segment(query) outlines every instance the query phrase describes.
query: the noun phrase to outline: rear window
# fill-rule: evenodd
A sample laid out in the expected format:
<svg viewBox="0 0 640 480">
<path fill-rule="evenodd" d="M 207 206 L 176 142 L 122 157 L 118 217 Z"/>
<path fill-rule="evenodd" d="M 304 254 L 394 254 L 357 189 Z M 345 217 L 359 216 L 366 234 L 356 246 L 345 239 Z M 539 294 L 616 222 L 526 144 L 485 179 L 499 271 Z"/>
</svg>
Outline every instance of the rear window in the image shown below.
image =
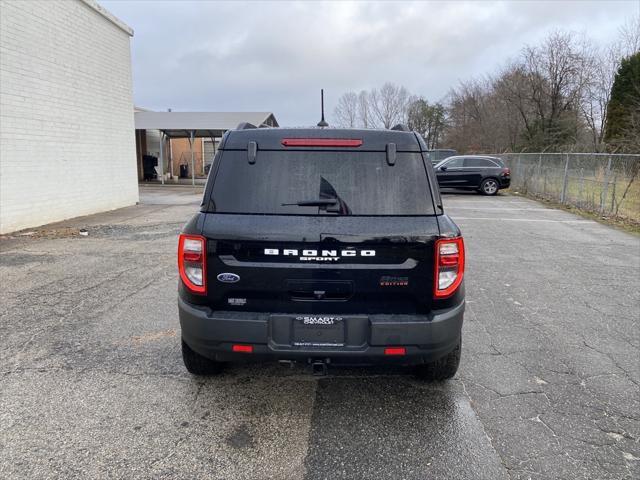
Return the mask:
<svg viewBox="0 0 640 480">
<path fill-rule="evenodd" d="M 220 163 L 211 196 L 213 210 L 219 213 L 312 215 L 351 215 L 372 216 L 433 215 L 434 211 L 425 164 L 420 153 L 398 153 L 395 166 L 388 166 L 385 152 L 295 151 L 259 151 L 254 165 L 247 162 L 247 151 L 224 151 L 220 158 Z M 309 201 L 318 204 L 308 205 Z"/>
</svg>

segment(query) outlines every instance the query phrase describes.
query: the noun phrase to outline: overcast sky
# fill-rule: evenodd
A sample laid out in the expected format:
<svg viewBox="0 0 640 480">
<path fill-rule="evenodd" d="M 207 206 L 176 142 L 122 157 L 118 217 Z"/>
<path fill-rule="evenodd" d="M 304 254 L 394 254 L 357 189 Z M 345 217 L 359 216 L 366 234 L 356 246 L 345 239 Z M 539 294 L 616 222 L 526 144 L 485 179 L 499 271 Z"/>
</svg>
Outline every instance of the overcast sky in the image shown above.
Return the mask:
<svg viewBox="0 0 640 480">
<path fill-rule="evenodd" d="M 338 97 L 346 91 L 373 88 L 389 81 L 406 86 L 412 92 L 433 101 L 441 99 L 459 80 L 494 71 L 519 52 L 525 44 L 535 44 L 553 29 L 573 30 L 587 34 L 595 43 L 604 44 L 617 38 L 619 27 L 630 17 L 640 12 L 640 0 L 620 1 L 440 2 L 347 3 L 341 2 L 319 3 L 260 2 L 243 3 L 98 0 L 102 5 L 134 29 L 132 48 L 135 104 L 153 110 L 195 111 L 272 111 L 281 125 L 313 125 L 319 120 L 319 89 L 324 87 L 329 123 Z"/>
</svg>

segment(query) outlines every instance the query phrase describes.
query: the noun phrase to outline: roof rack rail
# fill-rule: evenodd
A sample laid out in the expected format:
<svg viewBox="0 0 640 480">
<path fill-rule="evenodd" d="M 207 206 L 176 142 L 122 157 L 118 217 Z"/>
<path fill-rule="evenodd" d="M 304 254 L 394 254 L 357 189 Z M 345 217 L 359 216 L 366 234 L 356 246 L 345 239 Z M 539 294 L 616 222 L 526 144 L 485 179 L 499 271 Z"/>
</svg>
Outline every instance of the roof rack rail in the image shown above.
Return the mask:
<svg viewBox="0 0 640 480">
<path fill-rule="evenodd" d="M 236 129 L 239 130 L 251 129 L 255 129 L 258 128 L 254 125 L 250 123 L 246 122 L 241 122 L 237 127 Z"/>
</svg>

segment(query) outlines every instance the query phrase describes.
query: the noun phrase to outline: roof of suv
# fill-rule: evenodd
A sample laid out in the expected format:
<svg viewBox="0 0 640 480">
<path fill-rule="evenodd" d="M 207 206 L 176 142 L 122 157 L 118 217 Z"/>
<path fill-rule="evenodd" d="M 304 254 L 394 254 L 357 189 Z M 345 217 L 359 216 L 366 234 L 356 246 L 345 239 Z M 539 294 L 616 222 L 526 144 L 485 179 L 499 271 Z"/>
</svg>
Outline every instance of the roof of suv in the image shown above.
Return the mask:
<svg viewBox="0 0 640 480">
<path fill-rule="evenodd" d="M 256 142 L 259 150 L 284 150 L 307 149 L 307 146 L 286 146 L 282 144 L 283 139 L 357 139 L 362 140 L 362 144 L 358 146 L 345 147 L 333 146 L 312 147 L 323 149 L 347 149 L 355 151 L 386 151 L 388 143 L 394 143 L 398 152 L 415 152 L 426 151 L 426 146 L 420 137 L 413 132 L 408 131 L 373 129 L 306 128 L 247 128 L 238 130 L 232 130 L 227 133 L 221 146 L 221 150 L 246 150 L 249 142 Z"/>
<path fill-rule="evenodd" d="M 494 161 L 498 161 L 502 162 L 502 160 L 498 157 L 486 155 L 458 155 L 454 156 L 450 156 L 443 160 L 449 160 L 457 158 L 474 158 L 489 159 Z"/>
</svg>

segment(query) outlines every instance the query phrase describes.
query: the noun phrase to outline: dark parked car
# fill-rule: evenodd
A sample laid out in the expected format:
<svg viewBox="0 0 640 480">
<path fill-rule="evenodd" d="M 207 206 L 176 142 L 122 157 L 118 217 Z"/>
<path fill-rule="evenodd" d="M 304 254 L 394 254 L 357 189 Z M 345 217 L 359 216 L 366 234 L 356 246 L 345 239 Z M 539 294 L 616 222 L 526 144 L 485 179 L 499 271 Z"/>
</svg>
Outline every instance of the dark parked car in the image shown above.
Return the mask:
<svg viewBox="0 0 640 480">
<path fill-rule="evenodd" d="M 179 240 L 179 310 L 184 364 L 192 374 L 217 374 L 224 362 L 244 360 L 276 360 L 287 363 L 298 361 L 311 364 L 314 373 L 325 373 L 329 364 L 366 364 L 389 363 L 415 366 L 423 378 L 440 380 L 452 377 L 458 368 L 461 352 L 461 330 L 465 305 L 463 280 L 465 252 L 460 230 L 444 212 L 433 169 L 428 162 L 424 142 L 413 133 L 403 130 L 245 128 L 228 132 L 224 137 L 209 176 L 200 210 L 185 226 Z"/>
<path fill-rule="evenodd" d="M 499 158 L 486 156 L 472 155 L 474 156 L 454 156 L 446 159 L 434 166 L 438 183 L 441 188 L 451 188 L 476 190 L 485 195 L 495 195 L 501 189 L 507 189 L 510 185 L 510 171 Z"/>
</svg>

